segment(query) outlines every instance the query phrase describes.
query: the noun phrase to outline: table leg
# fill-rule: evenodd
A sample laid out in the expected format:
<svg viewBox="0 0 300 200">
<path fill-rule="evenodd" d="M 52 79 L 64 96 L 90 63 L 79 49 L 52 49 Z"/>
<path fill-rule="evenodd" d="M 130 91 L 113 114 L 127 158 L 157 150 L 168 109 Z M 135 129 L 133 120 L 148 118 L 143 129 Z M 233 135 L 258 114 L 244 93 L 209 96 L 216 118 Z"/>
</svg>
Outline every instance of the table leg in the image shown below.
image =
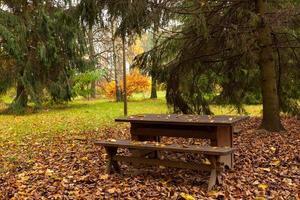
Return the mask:
<svg viewBox="0 0 300 200">
<path fill-rule="evenodd" d="M 233 146 L 233 142 L 232 133 L 233 130 L 231 126 L 218 126 L 220 127 L 216 127 L 216 133 L 215 131 L 216 138 L 210 141 L 212 146 L 225 147 L 231 147 Z M 230 169 L 233 168 L 234 164 L 234 161 L 233 154 L 229 154 L 231 155 L 221 156 L 220 158 L 220 162 L 223 162 L 225 166 L 229 167 Z"/>
<path fill-rule="evenodd" d="M 132 123 L 130 130 L 131 136 L 131 140 L 142 141 L 151 141 L 160 142 L 160 137 L 158 136 L 147 136 L 139 135 L 136 130 L 134 125 Z M 142 157 L 147 155 L 150 158 L 158 158 L 159 156 L 159 155 L 158 151 L 140 150 L 134 150 L 130 152 L 136 156 L 142 156 Z M 139 127 L 139 131 L 144 131 L 140 128 L 142 127 Z"/>
</svg>

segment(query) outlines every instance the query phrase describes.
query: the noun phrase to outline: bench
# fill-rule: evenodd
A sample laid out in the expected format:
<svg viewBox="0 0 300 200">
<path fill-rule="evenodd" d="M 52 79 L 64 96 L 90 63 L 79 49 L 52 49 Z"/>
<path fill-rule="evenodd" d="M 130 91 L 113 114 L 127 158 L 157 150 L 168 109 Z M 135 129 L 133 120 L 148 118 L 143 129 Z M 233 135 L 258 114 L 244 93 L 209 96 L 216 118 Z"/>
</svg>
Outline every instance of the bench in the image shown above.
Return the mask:
<svg viewBox="0 0 300 200">
<path fill-rule="evenodd" d="M 95 141 L 95 145 L 99 145 L 104 147 L 106 151 L 108 160 L 106 169 L 108 174 L 110 174 L 114 171 L 116 172 L 120 172 L 118 161 L 124 162 L 128 162 L 132 164 L 137 164 L 155 165 L 169 167 L 182 168 L 195 170 L 208 171 L 210 172 L 210 176 L 208 184 L 208 190 L 211 190 L 213 186 L 217 183 L 221 183 L 221 178 L 220 174 L 223 170 L 223 164 L 219 162 L 220 156 L 227 155 L 233 153 L 234 149 L 229 147 L 216 147 L 206 146 L 190 145 L 168 144 L 162 144 L 162 143 L 146 141 L 142 142 L 138 141 L 122 140 L 117 140 L 111 139 L 109 140 L 103 140 Z M 167 160 L 156 158 L 150 158 L 133 155 L 129 156 L 118 155 L 117 152 L 118 148 L 123 148 L 131 150 L 152 151 L 166 151 L 188 153 L 192 153 L 203 154 L 207 158 L 209 162 L 202 163 L 196 162 L 189 162 L 179 161 Z"/>
</svg>

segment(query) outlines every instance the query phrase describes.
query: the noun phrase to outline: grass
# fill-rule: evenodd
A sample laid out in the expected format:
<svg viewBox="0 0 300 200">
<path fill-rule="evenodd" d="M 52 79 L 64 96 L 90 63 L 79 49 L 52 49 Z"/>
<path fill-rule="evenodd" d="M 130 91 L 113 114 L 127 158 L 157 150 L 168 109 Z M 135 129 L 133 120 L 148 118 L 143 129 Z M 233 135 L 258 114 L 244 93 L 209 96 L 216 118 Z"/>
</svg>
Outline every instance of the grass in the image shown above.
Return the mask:
<svg viewBox="0 0 300 200">
<path fill-rule="evenodd" d="M 20 116 L 8 115 L 0 115 L 0 142 L 5 140 L 22 141 L 23 139 L 38 138 L 45 139 L 49 137 L 52 137 L 59 133 L 66 132 L 71 134 L 76 132 L 93 131 L 106 126 L 116 126 L 117 124 L 113 122 L 115 118 L 123 115 L 123 102 L 113 102 L 105 99 L 89 100 L 78 99 L 65 106 L 55 106 L 42 110 L 37 113 L 28 114 Z M 164 97 L 164 92 L 159 92 L 157 100 L 144 99 L 144 95 L 138 94 L 134 95 L 130 100 L 128 105 L 129 115 L 143 113 L 167 113 L 168 111 Z M 212 109 L 215 114 L 237 114 L 234 110 L 228 107 L 212 106 Z M 261 106 L 246 106 L 246 111 L 252 115 L 260 115 L 261 110 Z"/>
</svg>

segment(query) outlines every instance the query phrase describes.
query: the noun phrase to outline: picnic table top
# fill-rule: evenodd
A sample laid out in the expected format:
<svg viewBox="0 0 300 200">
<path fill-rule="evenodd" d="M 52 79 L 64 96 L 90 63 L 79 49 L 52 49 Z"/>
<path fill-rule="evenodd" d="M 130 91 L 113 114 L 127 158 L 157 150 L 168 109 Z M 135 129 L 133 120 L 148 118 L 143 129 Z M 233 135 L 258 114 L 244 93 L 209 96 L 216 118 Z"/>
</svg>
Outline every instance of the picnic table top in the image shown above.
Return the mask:
<svg viewBox="0 0 300 200">
<path fill-rule="evenodd" d="M 116 122 L 120 122 L 141 123 L 162 124 L 168 124 L 189 125 L 207 125 L 211 126 L 226 125 L 233 125 L 246 119 L 250 117 L 248 116 L 244 116 L 222 115 L 197 115 L 177 114 L 142 114 L 138 115 L 134 115 L 126 117 L 123 117 L 115 119 Z"/>
</svg>

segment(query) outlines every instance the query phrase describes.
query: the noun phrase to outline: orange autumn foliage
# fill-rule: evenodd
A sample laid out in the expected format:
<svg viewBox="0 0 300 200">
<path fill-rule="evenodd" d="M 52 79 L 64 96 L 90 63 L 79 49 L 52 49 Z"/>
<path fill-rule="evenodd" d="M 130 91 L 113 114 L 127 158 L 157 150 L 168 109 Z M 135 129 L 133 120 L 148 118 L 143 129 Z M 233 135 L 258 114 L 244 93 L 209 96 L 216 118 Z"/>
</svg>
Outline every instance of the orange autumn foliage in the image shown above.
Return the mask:
<svg viewBox="0 0 300 200">
<path fill-rule="evenodd" d="M 150 78 L 141 74 L 139 71 L 139 70 L 136 69 L 132 71 L 126 76 L 127 80 L 126 85 L 127 92 L 127 96 L 129 97 L 134 93 L 141 93 L 149 91 L 150 87 Z M 103 89 L 106 97 L 111 98 L 115 98 L 116 96 L 116 90 L 115 81 L 111 81 L 111 82 L 106 83 L 103 85 Z M 123 93 L 123 81 L 120 81 L 121 92 Z"/>
</svg>

